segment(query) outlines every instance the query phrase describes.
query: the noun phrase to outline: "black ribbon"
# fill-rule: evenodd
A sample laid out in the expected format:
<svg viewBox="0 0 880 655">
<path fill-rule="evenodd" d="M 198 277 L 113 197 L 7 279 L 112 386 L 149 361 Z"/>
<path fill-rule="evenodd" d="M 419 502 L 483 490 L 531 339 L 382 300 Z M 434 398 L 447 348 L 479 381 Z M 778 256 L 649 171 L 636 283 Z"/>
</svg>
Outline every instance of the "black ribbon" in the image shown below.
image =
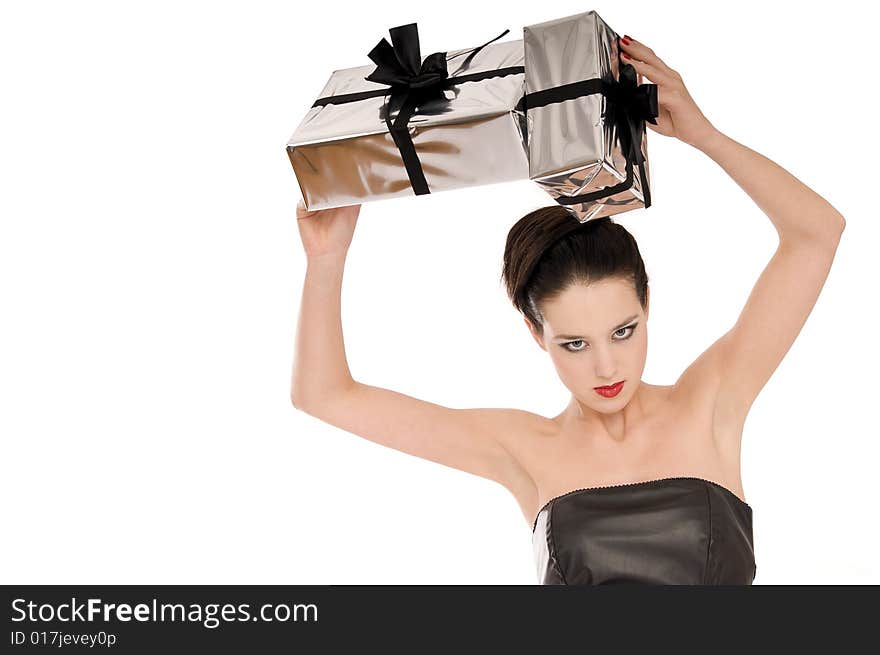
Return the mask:
<svg viewBox="0 0 880 655">
<path fill-rule="evenodd" d="M 389 29 L 392 45 L 384 38 L 367 54 L 377 67 L 365 80 L 385 84 L 391 88 L 325 97 L 315 101 L 311 107 L 357 101 L 391 94 L 384 113 L 385 122 L 402 158 L 412 187 L 417 196 L 430 193 L 417 153 L 408 129 L 408 123 L 416 108 L 427 100 L 436 99 L 447 100 L 444 91 L 457 84 L 525 72 L 523 66 L 508 67 L 453 77 L 448 76 L 447 61 L 464 54 L 469 54 L 468 59 L 474 56 L 485 46 L 507 34 L 507 30 L 481 46 L 446 58 L 446 52 L 433 53 L 422 61 L 416 22 Z M 390 119 L 390 107 L 399 102 L 400 108 L 394 121 Z"/>
<path fill-rule="evenodd" d="M 388 85 L 389 88 L 323 97 L 316 100 L 311 107 L 352 102 L 391 94 L 384 113 L 385 122 L 400 153 L 416 196 L 430 193 L 417 153 L 408 129 L 408 122 L 418 106 L 430 99 L 445 99 L 445 90 L 462 83 L 515 74 L 524 73 L 524 66 L 514 66 L 452 77 L 448 76 L 447 61 L 464 54 L 471 58 L 487 45 L 507 34 L 507 30 L 479 47 L 446 58 L 446 52 L 432 53 L 422 62 L 416 22 L 389 29 L 392 45 L 384 38 L 367 54 L 377 67 L 365 80 Z M 645 119 L 655 125 L 658 113 L 656 84 L 637 85 L 636 71 L 631 65 L 620 62 L 619 81 L 608 82 L 600 78 L 589 79 L 523 95 L 515 109 L 522 112 L 549 104 L 601 92 L 608 100 L 608 113 L 605 118 L 614 124 L 626 159 L 626 178 L 622 183 L 585 194 L 557 198 L 558 204 L 571 205 L 604 198 L 630 188 L 633 183 L 633 166 L 638 165 L 646 207 L 650 206 L 651 200 L 641 147 Z M 394 122 L 390 118 L 390 106 L 399 102 L 400 108 Z"/>
<path fill-rule="evenodd" d="M 602 93 L 608 100 L 605 120 L 615 126 L 626 162 L 626 179 L 621 183 L 592 192 L 575 196 L 562 196 L 555 198 L 560 205 L 573 205 L 608 197 L 633 187 L 633 166 L 638 165 L 645 208 L 651 207 L 651 197 L 641 147 L 646 121 L 656 125 L 655 119 L 658 115 L 657 84 L 637 84 L 637 74 L 633 66 L 620 62 L 618 81 L 613 80 L 609 82 L 599 77 L 558 86 L 524 95 L 516 107 L 522 111 L 595 93 Z"/>
</svg>

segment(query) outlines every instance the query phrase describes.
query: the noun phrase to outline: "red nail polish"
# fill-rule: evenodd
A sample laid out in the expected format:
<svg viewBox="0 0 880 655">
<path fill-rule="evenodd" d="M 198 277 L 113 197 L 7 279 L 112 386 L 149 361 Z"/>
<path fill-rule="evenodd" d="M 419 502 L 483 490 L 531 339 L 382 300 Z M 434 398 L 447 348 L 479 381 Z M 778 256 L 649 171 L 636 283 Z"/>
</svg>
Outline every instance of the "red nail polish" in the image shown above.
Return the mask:
<svg viewBox="0 0 880 655">
<path fill-rule="evenodd" d="M 621 53 L 623 57 L 627 59 L 631 59 L 631 58 L 628 54 L 624 53 Z"/>
</svg>

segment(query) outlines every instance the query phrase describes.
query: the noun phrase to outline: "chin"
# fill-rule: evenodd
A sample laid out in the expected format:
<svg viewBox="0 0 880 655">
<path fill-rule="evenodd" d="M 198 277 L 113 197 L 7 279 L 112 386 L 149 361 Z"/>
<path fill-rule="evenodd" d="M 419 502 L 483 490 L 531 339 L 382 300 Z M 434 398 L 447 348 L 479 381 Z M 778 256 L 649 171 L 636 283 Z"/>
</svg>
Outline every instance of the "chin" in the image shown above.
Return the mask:
<svg viewBox="0 0 880 655">
<path fill-rule="evenodd" d="M 597 404 L 595 402 L 592 406 L 598 413 L 615 413 L 620 411 L 622 407 L 626 406 L 630 400 L 630 396 L 624 396 L 620 394 L 613 398 L 604 400 Z"/>
</svg>

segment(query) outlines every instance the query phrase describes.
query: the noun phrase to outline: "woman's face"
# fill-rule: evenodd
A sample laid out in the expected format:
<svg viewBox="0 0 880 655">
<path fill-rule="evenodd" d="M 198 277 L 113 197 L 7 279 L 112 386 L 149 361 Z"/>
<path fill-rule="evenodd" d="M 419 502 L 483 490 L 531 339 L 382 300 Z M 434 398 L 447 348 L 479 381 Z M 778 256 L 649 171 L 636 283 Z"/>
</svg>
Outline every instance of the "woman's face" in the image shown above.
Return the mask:
<svg viewBox="0 0 880 655">
<path fill-rule="evenodd" d="M 631 282 L 623 279 L 609 278 L 586 286 L 579 283 L 570 285 L 556 298 L 543 302 L 540 307 L 544 317 L 543 336 L 538 335 L 527 319 L 526 323 L 538 344 L 548 352 L 561 380 L 577 399 L 598 412 L 615 412 L 627 405 L 639 386 L 647 355 L 647 311 L 643 311 Z M 619 393 L 613 397 L 603 397 L 593 387 L 611 385 L 620 381 L 626 381 Z"/>
</svg>

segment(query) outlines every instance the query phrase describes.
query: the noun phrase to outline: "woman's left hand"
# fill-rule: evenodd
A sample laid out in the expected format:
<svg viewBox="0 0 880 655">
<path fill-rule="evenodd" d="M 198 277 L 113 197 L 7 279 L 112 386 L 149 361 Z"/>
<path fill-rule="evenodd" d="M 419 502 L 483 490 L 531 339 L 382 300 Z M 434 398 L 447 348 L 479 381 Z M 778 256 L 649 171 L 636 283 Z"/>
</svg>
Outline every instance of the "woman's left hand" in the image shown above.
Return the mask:
<svg viewBox="0 0 880 655">
<path fill-rule="evenodd" d="M 644 44 L 625 36 L 619 40 L 623 62 L 631 64 L 639 74 L 646 77 L 657 86 L 658 108 L 657 125 L 645 121 L 645 125 L 654 131 L 667 136 L 673 136 L 690 145 L 699 148 L 718 131 L 703 114 L 690 95 L 679 73 L 668 66 L 655 54 L 653 50 Z"/>
</svg>

